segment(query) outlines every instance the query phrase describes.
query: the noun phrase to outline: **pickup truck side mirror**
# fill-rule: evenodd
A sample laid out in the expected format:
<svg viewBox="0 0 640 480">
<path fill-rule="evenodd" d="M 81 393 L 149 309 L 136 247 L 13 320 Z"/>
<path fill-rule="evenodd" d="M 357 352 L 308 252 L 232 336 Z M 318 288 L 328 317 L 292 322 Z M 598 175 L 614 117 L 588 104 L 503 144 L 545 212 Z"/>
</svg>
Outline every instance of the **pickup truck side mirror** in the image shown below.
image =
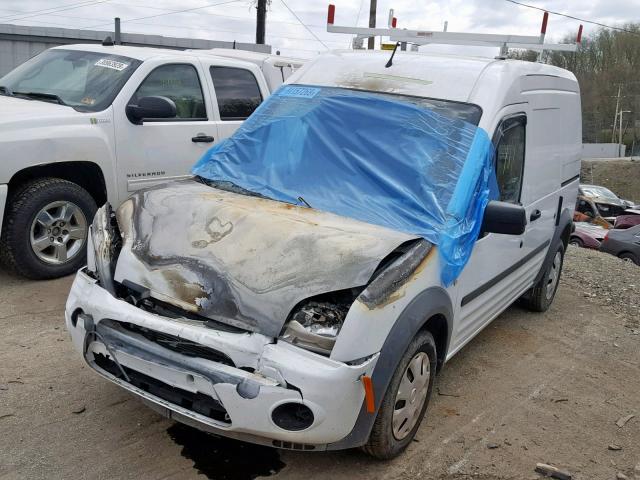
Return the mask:
<svg viewBox="0 0 640 480">
<path fill-rule="evenodd" d="M 137 104 L 130 104 L 126 106 L 125 112 L 128 118 L 132 123 L 140 125 L 144 119 L 148 119 L 171 118 L 176 116 L 176 105 L 171 99 L 161 96 L 149 96 L 138 99 Z"/>
<path fill-rule="evenodd" d="M 516 204 L 498 201 L 489 201 L 485 209 L 481 231 L 485 233 L 492 233 L 514 235 L 519 235 L 524 233 L 527 222 L 525 207 Z"/>
</svg>

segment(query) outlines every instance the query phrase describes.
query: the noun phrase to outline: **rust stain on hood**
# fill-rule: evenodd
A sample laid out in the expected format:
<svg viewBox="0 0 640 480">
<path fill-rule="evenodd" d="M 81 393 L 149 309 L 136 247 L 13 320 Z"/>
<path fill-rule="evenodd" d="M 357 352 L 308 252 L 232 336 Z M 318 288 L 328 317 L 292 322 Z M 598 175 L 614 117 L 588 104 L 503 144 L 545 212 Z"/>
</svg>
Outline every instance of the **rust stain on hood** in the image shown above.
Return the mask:
<svg viewBox="0 0 640 480">
<path fill-rule="evenodd" d="M 299 302 L 311 296 L 332 291 L 366 285 L 381 260 L 401 244 L 417 237 L 333 214 L 275 201 L 228 192 L 190 180 L 171 183 L 136 193 L 117 210 L 117 218 L 123 237 L 123 246 L 116 266 L 115 281 L 128 280 L 149 289 L 151 296 L 212 319 L 271 336 L 278 336 L 292 308 Z"/>
</svg>

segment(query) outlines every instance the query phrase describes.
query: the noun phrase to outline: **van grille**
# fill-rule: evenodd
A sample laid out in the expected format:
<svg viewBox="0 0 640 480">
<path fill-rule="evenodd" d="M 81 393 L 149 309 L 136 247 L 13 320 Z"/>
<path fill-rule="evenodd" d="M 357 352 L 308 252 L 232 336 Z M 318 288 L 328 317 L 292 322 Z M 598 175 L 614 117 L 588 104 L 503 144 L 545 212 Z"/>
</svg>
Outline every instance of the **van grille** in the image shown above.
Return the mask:
<svg viewBox="0 0 640 480">
<path fill-rule="evenodd" d="M 233 367 L 236 367 L 230 357 L 219 351 L 210 347 L 202 345 L 192 341 L 168 334 L 129 323 L 123 322 L 119 322 L 122 327 L 129 331 L 140 335 L 152 342 L 167 349 L 189 357 L 200 358 L 212 361 Z"/>
</svg>

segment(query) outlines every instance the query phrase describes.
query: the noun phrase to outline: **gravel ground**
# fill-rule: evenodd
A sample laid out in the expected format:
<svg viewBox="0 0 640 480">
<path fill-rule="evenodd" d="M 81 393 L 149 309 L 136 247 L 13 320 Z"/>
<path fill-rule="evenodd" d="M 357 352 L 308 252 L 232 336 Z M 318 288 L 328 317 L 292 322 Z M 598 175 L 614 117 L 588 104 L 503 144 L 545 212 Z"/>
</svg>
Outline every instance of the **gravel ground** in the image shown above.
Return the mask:
<svg viewBox="0 0 640 480">
<path fill-rule="evenodd" d="M 403 455 L 389 462 L 375 462 L 357 450 L 325 453 L 286 452 L 209 436 L 172 422 L 152 412 L 138 400 L 90 371 L 72 348 L 63 324 L 63 307 L 72 278 L 40 282 L 26 281 L 0 273 L 0 480 L 45 479 L 174 479 L 248 480 L 269 475 L 280 480 L 354 480 L 465 479 L 494 480 L 534 480 L 543 478 L 533 470 L 538 462 L 550 464 L 570 472 L 573 480 L 640 479 L 640 320 L 638 312 L 639 267 L 626 264 L 612 256 L 570 247 L 567 253 L 564 272 L 555 301 L 548 311 L 539 315 L 513 305 L 448 362 L 436 380 L 437 389 L 415 440 Z"/>
<path fill-rule="evenodd" d="M 630 328 L 640 327 L 640 267 L 629 262 L 625 262 L 614 256 L 594 250 L 569 246 L 565 259 L 563 270 L 563 276 L 566 282 L 583 291 L 583 296 L 590 299 L 595 303 L 605 307 L 617 316 L 627 317 Z"/>
</svg>

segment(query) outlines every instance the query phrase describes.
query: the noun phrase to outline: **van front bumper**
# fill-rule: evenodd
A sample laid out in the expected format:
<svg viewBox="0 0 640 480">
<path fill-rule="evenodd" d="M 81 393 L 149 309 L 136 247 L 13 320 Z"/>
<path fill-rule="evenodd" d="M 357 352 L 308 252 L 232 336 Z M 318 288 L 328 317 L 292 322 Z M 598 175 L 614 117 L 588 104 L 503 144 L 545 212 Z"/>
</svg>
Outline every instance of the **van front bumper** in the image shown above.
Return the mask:
<svg viewBox="0 0 640 480">
<path fill-rule="evenodd" d="M 344 364 L 257 333 L 224 331 L 205 327 L 202 322 L 185 319 L 174 319 L 153 314 L 112 296 L 84 271 L 79 271 L 75 279 L 66 306 L 66 325 L 76 349 L 82 353 L 84 361 L 102 376 L 140 397 L 153 408 L 168 417 L 209 432 L 250 442 L 292 449 L 322 450 L 347 437 L 354 427 L 363 406 L 364 394 L 361 377 L 372 373 L 378 358 L 377 354 L 357 365 Z M 302 404 L 310 409 L 314 417 L 308 427 L 298 431 L 283 428 L 275 423 L 272 414 L 276 407 L 288 403 Z M 340 447 L 352 446 L 342 441 Z"/>
</svg>

